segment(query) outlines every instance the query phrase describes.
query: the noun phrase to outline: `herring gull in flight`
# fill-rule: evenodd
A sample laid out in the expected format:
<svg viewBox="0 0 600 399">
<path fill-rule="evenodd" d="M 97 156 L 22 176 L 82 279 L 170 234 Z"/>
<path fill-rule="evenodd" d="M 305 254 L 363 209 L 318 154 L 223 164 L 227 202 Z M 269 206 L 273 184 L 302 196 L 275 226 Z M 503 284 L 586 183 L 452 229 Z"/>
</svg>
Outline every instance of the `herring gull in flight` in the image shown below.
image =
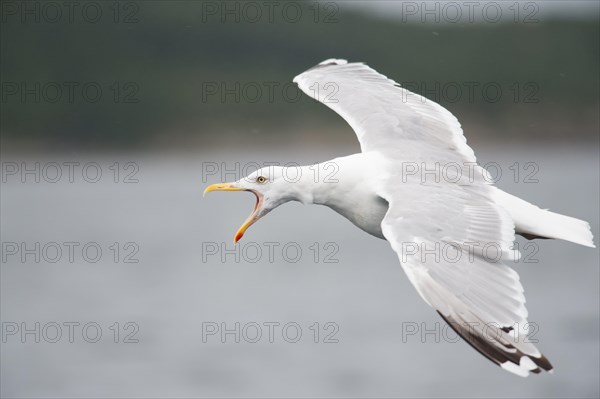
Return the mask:
<svg viewBox="0 0 600 399">
<path fill-rule="evenodd" d="M 411 92 L 362 63 L 351 63 L 338 59 L 328 59 L 293 79 L 303 92 L 326 105 L 346 120 L 358 137 L 362 152 L 323 163 L 300 168 L 299 180 L 287 178 L 287 168 L 272 166 L 260 169 L 235 182 L 210 185 L 205 191 L 251 191 L 257 199 L 253 212 L 237 232 L 234 241 L 238 241 L 250 226 L 273 209 L 289 201 L 326 205 L 368 233 L 388 241 L 398 256 L 402 267 L 419 294 L 465 341 L 494 363 L 520 376 L 552 370 L 552 365 L 527 338 L 527 312 L 523 290 L 518 274 L 505 262 L 517 259 L 520 254 L 513 246 L 516 233 L 529 239 L 540 238 L 561 239 L 594 248 L 590 225 L 584 221 L 545 210 L 494 187 L 484 169 L 477 165 L 473 151 L 467 144 L 459 122 L 450 112 L 438 104 Z M 324 178 L 331 163 L 336 164 L 337 174 L 329 181 Z"/>
</svg>

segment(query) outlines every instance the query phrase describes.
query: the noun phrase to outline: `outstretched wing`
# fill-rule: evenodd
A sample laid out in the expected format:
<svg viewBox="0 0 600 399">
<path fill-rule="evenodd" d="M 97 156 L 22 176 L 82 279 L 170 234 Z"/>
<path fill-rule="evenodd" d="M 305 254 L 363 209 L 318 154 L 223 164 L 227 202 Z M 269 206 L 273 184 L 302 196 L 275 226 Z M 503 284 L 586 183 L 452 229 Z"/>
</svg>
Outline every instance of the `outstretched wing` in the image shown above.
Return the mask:
<svg viewBox="0 0 600 399">
<path fill-rule="evenodd" d="M 461 185 L 444 183 L 428 184 L 407 182 L 401 186 L 386 183 L 379 194 L 389 202 L 389 209 L 382 223 L 383 234 L 396 252 L 407 275 L 423 299 L 441 315 L 459 335 L 487 358 L 509 371 L 525 377 L 530 371 L 538 373 L 542 370 L 552 371 L 552 366 L 548 361 L 526 337 L 531 327 L 527 320 L 523 288 L 515 271 L 504 263 L 508 260 L 518 259 L 520 253 L 512 248 L 514 237 L 514 224 L 506 211 L 488 199 L 489 185 Z M 387 183 L 394 182 L 393 176 Z"/>
<path fill-rule="evenodd" d="M 363 63 L 348 63 L 344 60 L 329 59 L 295 77 L 294 81 L 304 93 L 326 105 L 345 119 L 354 130 L 357 135 L 363 152 L 393 149 L 403 149 L 414 157 L 421 155 L 429 157 L 436 154 L 443 155 L 444 159 L 476 162 L 473 150 L 467 145 L 459 122 L 452 114 L 440 105 L 421 96 L 402 88 L 395 82 L 382 75 Z"/>
</svg>

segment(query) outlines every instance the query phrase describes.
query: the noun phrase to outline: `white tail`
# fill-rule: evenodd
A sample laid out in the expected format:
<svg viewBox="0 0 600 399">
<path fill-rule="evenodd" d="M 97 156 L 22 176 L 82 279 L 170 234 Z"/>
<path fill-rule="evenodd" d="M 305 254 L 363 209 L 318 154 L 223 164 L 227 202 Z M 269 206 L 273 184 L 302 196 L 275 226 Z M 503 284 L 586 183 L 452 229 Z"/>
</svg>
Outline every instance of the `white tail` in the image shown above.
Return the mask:
<svg viewBox="0 0 600 399">
<path fill-rule="evenodd" d="M 507 210 L 511 215 L 515 224 L 515 229 L 517 233 L 521 233 L 548 238 L 561 239 L 586 246 L 595 248 L 593 241 L 593 236 L 589 225 L 586 221 L 552 212 L 547 210 L 542 209 L 526 201 L 505 192 L 499 189 L 495 188 L 494 201 Z"/>
</svg>

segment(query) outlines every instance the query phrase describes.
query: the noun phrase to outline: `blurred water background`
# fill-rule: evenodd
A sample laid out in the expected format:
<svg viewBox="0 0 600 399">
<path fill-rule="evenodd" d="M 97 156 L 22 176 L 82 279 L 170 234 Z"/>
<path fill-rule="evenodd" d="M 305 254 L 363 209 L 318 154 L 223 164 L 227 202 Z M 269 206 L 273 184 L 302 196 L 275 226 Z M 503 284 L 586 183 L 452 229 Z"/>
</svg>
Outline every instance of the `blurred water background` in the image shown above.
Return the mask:
<svg viewBox="0 0 600 399">
<path fill-rule="evenodd" d="M 538 346 L 555 365 L 555 373 L 521 379 L 499 369 L 454 336 L 411 287 L 388 243 L 363 233 L 326 207 L 285 204 L 251 228 L 235 250 L 232 236 L 253 207 L 250 193 L 214 193 L 202 199 L 203 188 L 269 162 L 308 164 L 359 151 L 351 129 L 334 113 L 303 95 L 297 98 L 290 84 L 292 77 L 325 58 L 341 57 L 368 63 L 388 76 L 441 103 L 458 117 L 480 163 L 499 166 L 498 186 L 539 206 L 590 221 L 595 237 L 599 231 L 599 45 L 598 8 L 592 2 L 576 2 L 578 12 L 560 13 L 548 2 L 532 2 L 535 21 L 523 19 L 533 10 L 522 3 L 516 22 L 507 5 L 500 22 L 405 21 L 379 1 L 374 12 L 356 2 L 296 3 L 305 16 L 294 22 L 277 15 L 274 20 L 220 19 L 224 2 L 132 2 L 100 4 L 104 16 L 93 23 L 75 15 L 74 21 L 36 22 L 3 5 L 1 33 L 1 137 L 2 181 L 0 197 L 2 256 L 0 274 L 2 330 L 0 379 L 2 397 L 599 397 L 599 251 L 560 241 L 517 241 L 529 261 L 515 264 L 525 287 L 531 322 L 535 323 Z M 210 327 L 234 328 L 236 322 L 248 328 L 237 344 L 234 335 L 205 335 Z M 297 323 L 303 333 L 296 343 L 281 333 L 285 323 Z M 94 329 L 82 336 L 85 323 L 97 323 L 103 334 L 94 344 Z M 103 90 L 97 101 L 78 90 L 86 85 Z M 10 244 L 50 248 L 25 255 Z M 263 335 L 255 344 L 244 338 L 253 337 L 253 322 L 261 326 Z M 35 342 L 35 332 L 21 337 L 22 328 L 34 329 L 40 323 L 40 343 Z M 61 326 L 62 337 L 52 344 L 54 322 Z M 53 264 L 54 251 L 53 242 L 62 248 L 62 256 Z M 503 90 L 499 96 L 479 90 L 484 86 Z M 77 323 L 71 343 L 65 323 Z M 271 343 L 267 336 L 269 322 L 277 323 Z M 76 243 L 72 262 L 64 243 Z M 63 97 L 50 102 L 57 86 Z M 81 252 L 86 243 L 93 247 L 87 255 Z M 77 88 L 69 101 L 68 86 Z M 94 261 L 97 246 L 103 253 Z"/>
</svg>

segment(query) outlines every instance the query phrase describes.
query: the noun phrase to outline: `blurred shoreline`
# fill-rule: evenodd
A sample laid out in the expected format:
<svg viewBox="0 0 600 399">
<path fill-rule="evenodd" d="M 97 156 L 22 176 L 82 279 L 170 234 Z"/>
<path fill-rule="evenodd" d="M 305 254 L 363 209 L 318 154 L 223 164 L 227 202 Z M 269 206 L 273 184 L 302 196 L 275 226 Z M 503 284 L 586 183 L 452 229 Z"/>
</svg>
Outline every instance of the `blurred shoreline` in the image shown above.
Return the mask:
<svg viewBox="0 0 600 399">
<path fill-rule="evenodd" d="M 286 131 L 284 125 L 280 130 L 272 127 L 260 128 L 235 127 L 227 126 L 204 128 L 202 134 L 195 134 L 189 131 L 174 131 L 162 134 L 157 134 L 147 140 L 133 144 L 129 143 L 119 146 L 114 143 L 78 142 L 38 138 L 19 139 L 4 135 L 0 136 L 0 156 L 8 156 L 12 154 L 61 153 L 74 151 L 86 153 L 150 153 L 160 151 L 202 152 L 208 150 L 258 150 L 271 148 L 300 147 L 308 151 L 313 151 L 318 148 L 336 148 L 343 147 L 360 152 L 357 139 L 351 127 L 341 120 L 331 126 L 315 126 L 296 127 Z M 550 148 L 554 147 L 593 148 L 600 152 L 600 130 L 599 115 L 588 114 L 587 122 L 573 126 L 567 121 L 556 122 L 541 119 L 531 126 L 511 126 L 504 130 L 492 125 L 468 120 L 462 122 L 462 128 L 468 144 L 477 152 L 477 147 L 499 147 Z M 571 136 L 568 131 L 578 132 Z"/>
</svg>

